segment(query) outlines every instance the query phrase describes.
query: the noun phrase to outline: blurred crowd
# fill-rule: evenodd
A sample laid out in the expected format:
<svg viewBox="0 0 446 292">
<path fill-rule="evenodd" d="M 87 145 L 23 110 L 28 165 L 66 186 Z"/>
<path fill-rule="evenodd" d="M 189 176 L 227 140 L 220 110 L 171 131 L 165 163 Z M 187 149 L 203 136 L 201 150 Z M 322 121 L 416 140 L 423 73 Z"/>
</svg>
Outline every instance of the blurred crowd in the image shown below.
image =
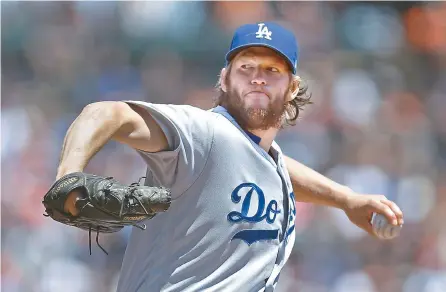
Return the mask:
<svg viewBox="0 0 446 292">
<path fill-rule="evenodd" d="M 216 95 L 215 86 L 234 29 L 241 24 L 265 20 L 278 21 L 293 30 L 299 42 L 300 52 L 299 74 L 309 85 L 314 104 L 306 106 L 296 127 L 285 128 L 276 139 L 285 153 L 357 192 L 383 194 L 398 204 L 405 214 L 405 223 L 400 237 L 390 241 L 380 241 L 369 236 L 352 224 L 340 210 L 297 202 L 297 231 L 295 248 L 279 283 L 278 292 L 446 292 L 446 211 L 446 2 L 440 2 L 130 2 L 1 2 L 1 171 L 1 289 L 6 292 L 28 291 L 33 292 L 108 292 L 115 291 L 120 268 L 130 229 L 99 237 L 99 241 L 109 253 L 107 257 L 93 242 L 93 254 L 89 256 L 87 232 L 65 226 L 43 216 L 42 197 L 55 179 L 60 150 L 66 130 L 85 105 L 93 101 L 132 99 L 161 103 L 190 104 L 206 109 L 211 108 Z M 125 183 L 132 183 L 145 174 L 145 164 L 134 150 L 111 141 L 93 159 L 85 171 L 114 177 Z"/>
</svg>

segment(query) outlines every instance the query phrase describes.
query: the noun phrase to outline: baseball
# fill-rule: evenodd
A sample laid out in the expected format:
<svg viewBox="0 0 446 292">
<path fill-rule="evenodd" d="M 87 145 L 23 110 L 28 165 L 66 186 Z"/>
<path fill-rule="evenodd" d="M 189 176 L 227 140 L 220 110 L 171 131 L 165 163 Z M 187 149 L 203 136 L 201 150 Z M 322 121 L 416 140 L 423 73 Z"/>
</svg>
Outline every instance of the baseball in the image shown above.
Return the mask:
<svg viewBox="0 0 446 292">
<path fill-rule="evenodd" d="M 385 216 L 381 214 L 373 213 L 371 221 L 372 226 L 375 234 L 381 239 L 392 239 L 398 236 L 399 236 L 400 232 L 402 228 L 402 225 L 399 225 L 395 226 L 390 223 Z"/>
</svg>

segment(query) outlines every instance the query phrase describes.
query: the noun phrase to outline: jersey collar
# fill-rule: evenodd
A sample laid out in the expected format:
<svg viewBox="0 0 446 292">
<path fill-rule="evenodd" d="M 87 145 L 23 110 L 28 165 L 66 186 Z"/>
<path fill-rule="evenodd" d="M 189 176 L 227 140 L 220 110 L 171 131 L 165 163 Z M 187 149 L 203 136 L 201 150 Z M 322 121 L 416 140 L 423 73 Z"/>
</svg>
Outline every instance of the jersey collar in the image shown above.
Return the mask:
<svg viewBox="0 0 446 292">
<path fill-rule="evenodd" d="M 271 147 L 267 153 L 259 144 L 261 140 L 260 137 L 242 129 L 238 123 L 229 113 L 223 106 L 218 106 L 209 110 L 210 111 L 223 115 L 227 119 L 235 126 L 241 131 L 245 133 L 246 137 L 253 143 L 251 144 L 257 145 L 256 150 L 263 156 L 275 166 L 277 166 L 276 162 L 280 159 L 280 152 L 281 154 L 280 148 L 277 143 L 273 140 Z"/>
</svg>

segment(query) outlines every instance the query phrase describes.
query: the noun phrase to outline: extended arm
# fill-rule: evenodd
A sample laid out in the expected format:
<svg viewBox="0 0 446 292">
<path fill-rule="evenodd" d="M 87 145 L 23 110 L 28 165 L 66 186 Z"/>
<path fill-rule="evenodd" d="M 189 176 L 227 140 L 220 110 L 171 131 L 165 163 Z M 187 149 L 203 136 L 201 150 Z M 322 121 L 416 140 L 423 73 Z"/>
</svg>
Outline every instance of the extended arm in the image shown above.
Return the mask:
<svg viewBox="0 0 446 292">
<path fill-rule="evenodd" d="M 352 222 L 374 236 L 370 222 L 373 212 L 382 214 L 394 225 L 403 225 L 403 213 L 396 204 L 382 195 L 358 194 L 349 188 L 333 181 L 319 173 L 300 163 L 290 158 L 285 156 L 285 160 L 292 184 L 296 201 L 311 203 L 339 208 L 343 210 Z"/>
<path fill-rule="evenodd" d="M 295 196 L 296 201 L 311 203 L 339 208 L 342 209 L 345 205 L 349 196 L 353 194 L 353 191 L 349 188 L 333 181 L 319 173 L 308 167 L 286 156 L 285 155 L 285 160 L 291 180 Z"/>
</svg>

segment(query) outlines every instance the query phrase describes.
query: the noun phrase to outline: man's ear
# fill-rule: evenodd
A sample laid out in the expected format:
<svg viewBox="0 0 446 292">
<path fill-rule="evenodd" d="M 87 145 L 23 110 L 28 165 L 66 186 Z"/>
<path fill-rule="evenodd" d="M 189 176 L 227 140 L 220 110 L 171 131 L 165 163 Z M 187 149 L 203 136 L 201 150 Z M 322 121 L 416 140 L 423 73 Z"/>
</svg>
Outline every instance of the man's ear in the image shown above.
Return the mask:
<svg viewBox="0 0 446 292">
<path fill-rule="evenodd" d="M 301 81 L 300 77 L 296 76 L 293 76 L 290 86 L 289 90 L 289 94 L 287 95 L 287 99 L 286 101 L 288 102 L 294 99 L 297 95 L 299 91 L 299 86 Z"/>
<path fill-rule="evenodd" d="M 220 77 L 219 82 L 221 90 L 226 93 L 227 91 L 226 76 L 227 72 L 228 72 L 226 68 L 222 68 L 220 75 Z"/>
</svg>

